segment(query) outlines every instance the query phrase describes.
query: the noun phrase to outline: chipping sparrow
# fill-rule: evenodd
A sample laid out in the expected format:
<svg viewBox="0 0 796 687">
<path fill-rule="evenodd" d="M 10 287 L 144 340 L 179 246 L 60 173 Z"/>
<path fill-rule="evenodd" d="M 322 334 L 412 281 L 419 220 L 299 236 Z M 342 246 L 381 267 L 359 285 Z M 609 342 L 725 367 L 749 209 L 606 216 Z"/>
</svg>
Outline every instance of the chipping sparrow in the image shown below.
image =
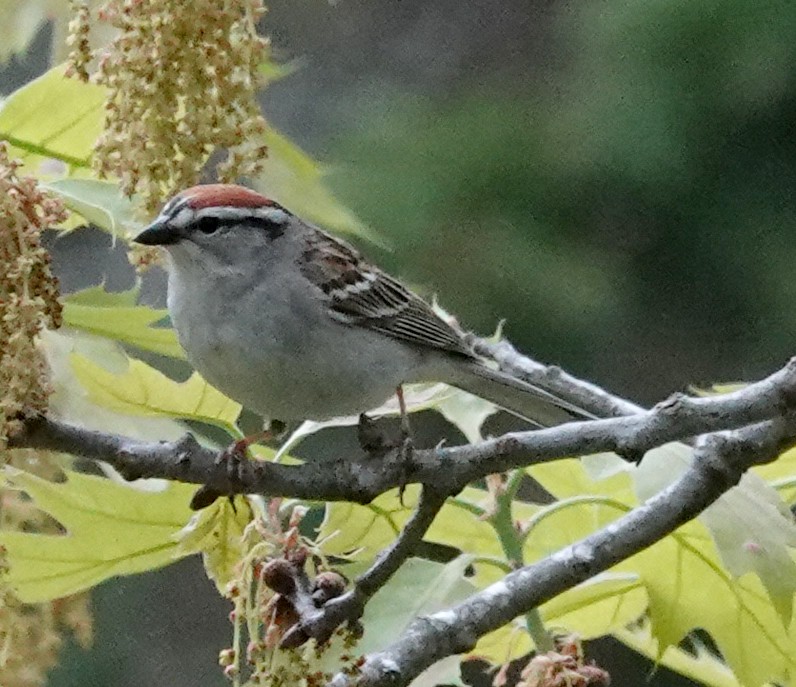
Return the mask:
<svg viewBox="0 0 796 687">
<path fill-rule="evenodd" d="M 429 305 L 394 278 L 364 261 L 353 248 L 297 217 L 278 204 L 249 189 L 234 185 L 210 184 L 187 189 L 170 200 L 155 221 L 134 239 L 140 244 L 164 246 L 169 256 L 168 307 L 179 338 L 192 364 L 211 384 L 252 410 L 272 420 L 321 420 L 360 413 L 379 406 L 406 382 L 442 381 L 484 398 L 535 423 L 548 426 L 589 415 L 539 388 L 487 367 L 472 351 L 460 330 L 439 317 Z"/>
</svg>

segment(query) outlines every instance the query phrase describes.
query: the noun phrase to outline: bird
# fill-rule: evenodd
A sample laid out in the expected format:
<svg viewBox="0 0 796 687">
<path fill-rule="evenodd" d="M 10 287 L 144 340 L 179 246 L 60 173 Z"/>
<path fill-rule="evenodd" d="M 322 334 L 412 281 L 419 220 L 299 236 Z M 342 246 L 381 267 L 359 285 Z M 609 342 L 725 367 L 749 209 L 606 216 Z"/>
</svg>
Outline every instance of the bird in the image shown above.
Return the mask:
<svg viewBox="0 0 796 687">
<path fill-rule="evenodd" d="M 487 400 L 540 427 L 589 418 L 589 414 L 549 392 L 492 367 L 476 353 L 458 324 L 444 320 L 431 305 L 394 277 L 366 260 L 357 250 L 256 191 L 236 184 L 206 184 L 185 189 L 166 202 L 157 218 L 133 239 L 139 244 L 163 247 L 167 255 L 168 283 L 167 304 L 173 326 L 191 364 L 210 384 L 262 417 L 283 422 L 317 420 L 363 414 L 397 394 L 404 414 L 402 388 L 407 383 L 443 382 Z"/>
</svg>

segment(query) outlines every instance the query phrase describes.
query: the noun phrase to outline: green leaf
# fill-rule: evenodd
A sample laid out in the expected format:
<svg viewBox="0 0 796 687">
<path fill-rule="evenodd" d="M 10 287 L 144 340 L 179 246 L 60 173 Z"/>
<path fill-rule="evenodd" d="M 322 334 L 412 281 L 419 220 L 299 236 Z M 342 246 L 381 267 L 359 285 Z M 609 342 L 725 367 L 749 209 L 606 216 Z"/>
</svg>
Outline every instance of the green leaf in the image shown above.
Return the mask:
<svg viewBox="0 0 796 687">
<path fill-rule="evenodd" d="M 785 625 L 791 622 L 794 594 L 796 590 L 796 565 L 792 558 L 792 550 L 796 543 L 796 525 L 790 512 L 775 490 L 754 474 L 746 474 L 738 485 L 726 493 L 698 517 L 708 527 L 720 554 L 723 564 L 732 575 L 739 577 L 748 572 L 755 572 L 762 581 Z M 670 443 L 648 452 L 634 475 L 639 498 L 645 499 L 669 484 L 686 470 L 693 459 L 693 448 L 681 443 Z"/>
<path fill-rule="evenodd" d="M 220 427 L 233 436 L 240 436 L 235 424 L 241 410 L 241 405 L 233 401 L 211 386 L 195 371 L 186 382 L 176 382 L 140 360 L 128 359 L 128 370 L 122 374 L 115 374 L 76 353 L 70 358 L 73 371 L 80 382 L 89 393 L 90 399 L 97 404 L 121 413 L 145 416 L 160 416 L 193 420 Z"/>
<path fill-rule="evenodd" d="M 139 224 L 134 217 L 134 208 L 132 202 L 121 193 L 116 183 L 91 179 L 61 179 L 41 185 L 61 198 L 68 209 L 78 214 L 88 222 L 116 236 L 126 236 L 129 232 L 128 228 Z"/>
<path fill-rule="evenodd" d="M 285 63 L 278 63 L 271 60 L 267 59 L 258 66 L 258 71 L 261 76 L 265 78 L 269 84 L 287 77 L 293 74 L 299 69 L 300 65 L 299 61 L 295 60 Z"/>
<path fill-rule="evenodd" d="M 93 334 L 105 337 L 162 355 L 184 360 L 184 352 L 179 344 L 174 330 L 168 327 L 151 326 L 169 317 L 167 311 L 134 304 L 137 289 L 126 292 L 124 296 L 112 296 L 101 287 L 93 287 L 65 297 L 64 319 L 65 325 Z"/>
<path fill-rule="evenodd" d="M 208 577 L 215 582 L 219 593 L 224 594 L 228 584 L 234 577 L 235 567 L 241 560 L 246 551 L 243 539 L 244 530 L 253 517 L 247 501 L 244 497 L 236 497 L 233 504 L 226 498 L 218 499 L 211 505 L 194 514 L 189 522 L 177 535 L 178 550 L 181 555 L 201 553 Z"/>
<path fill-rule="evenodd" d="M 647 606 L 646 588 L 638 575 L 630 573 L 608 573 L 601 574 L 569 590 L 546 603 L 540 609 L 547 627 L 565 627 L 569 631 L 575 631 L 583 640 L 600 637 L 639 619 L 643 614 Z"/>
<path fill-rule="evenodd" d="M 614 567 L 612 571 L 638 575 L 649 598 L 649 614 L 652 630 L 661 654 L 695 628 L 705 629 L 716 643 L 722 655 L 743 684 L 758 685 L 770 680 L 778 681 L 796 666 L 793 642 L 758 578 L 749 574 L 737 579 L 724 570 L 708 530 L 699 521 L 692 521 L 649 548 Z M 593 495 L 585 495 L 548 507 L 535 518 L 525 548 L 527 559 L 532 560 L 576 541 L 611 522 L 628 510 L 631 504 Z"/>
<path fill-rule="evenodd" d="M 649 623 L 644 623 L 641 627 L 629 629 L 624 628 L 614 632 L 615 637 L 629 647 L 653 661 L 709 687 L 743 687 L 726 664 L 705 648 L 697 645 L 695 656 L 676 646 L 669 646 L 661 656 L 657 643 L 650 633 Z"/>
<path fill-rule="evenodd" d="M 323 547 L 325 555 L 349 555 L 357 551 L 357 559 L 370 560 L 396 537 L 403 525 L 409 517 L 416 502 L 419 491 L 418 485 L 408 485 L 405 491 L 402 505 L 398 496 L 398 490 L 392 490 L 381 495 L 365 506 L 346 502 L 335 502 L 327 504 L 324 519 L 319 530 L 319 539 L 326 539 Z"/>
<path fill-rule="evenodd" d="M 103 124 L 103 108 L 106 97 L 106 90 L 100 86 L 64 77 L 65 65 L 58 65 L 13 93 L 5 100 L 0 108 L 0 140 L 4 139 L 25 153 L 57 159 L 70 166 L 89 168 L 93 146 L 101 132 Z"/>
<path fill-rule="evenodd" d="M 0 545 L 5 547 L 9 570 L 5 579 L 24 603 L 35 603 L 62 597 L 90 588 L 111 577 L 138 573 L 165 566 L 181 556 L 174 535 L 192 515 L 188 504 L 196 486 L 168 483 L 160 492 L 144 491 L 103 478 L 66 471 L 67 482 L 55 483 L 7 466 L 0 476 L 4 488 L 23 489 L 35 502 L 37 507 L 54 517 L 68 532 L 64 535 L 39 534 L 7 531 L 0 532 Z"/>
<path fill-rule="evenodd" d="M 65 297 L 66 303 L 102 308 L 115 308 L 131 307 L 136 305 L 139 293 L 137 286 L 128 290 L 115 292 L 106 290 L 101 286 L 95 286 L 74 292 Z M 168 310 L 154 310 L 159 319 L 150 321 L 159 321 L 168 316 Z"/>
<path fill-rule="evenodd" d="M 268 128 L 264 136 L 264 142 L 268 147 L 269 154 L 263 172 L 254 182 L 255 188 L 270 197 L 274 197 L 297 214 L 335 231 L 357 234 L 378 243 L 377 237 L 350 211 L 342 205 L 324 185 L 322 179 L 324 172 L 320 165 L 288 139 L 272 128 Z"/>
</svg>

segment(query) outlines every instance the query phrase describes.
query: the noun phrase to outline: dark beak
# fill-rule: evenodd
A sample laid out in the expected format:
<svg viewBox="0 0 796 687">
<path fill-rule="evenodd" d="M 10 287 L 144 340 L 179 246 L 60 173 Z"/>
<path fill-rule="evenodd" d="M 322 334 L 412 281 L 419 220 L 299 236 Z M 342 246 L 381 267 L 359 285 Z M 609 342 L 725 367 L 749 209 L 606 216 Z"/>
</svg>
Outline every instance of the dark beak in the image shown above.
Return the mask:
<svg viewBox="0 0 796 687">
<path fill-rule="evenodd" d="M 132 240 L 140 244 L 154 246 L 158 245 L 163 246 L 175 244 L 183 238 L 182 232 L 162 221 L 156 221 L 148 227 Z"/>
</svg>

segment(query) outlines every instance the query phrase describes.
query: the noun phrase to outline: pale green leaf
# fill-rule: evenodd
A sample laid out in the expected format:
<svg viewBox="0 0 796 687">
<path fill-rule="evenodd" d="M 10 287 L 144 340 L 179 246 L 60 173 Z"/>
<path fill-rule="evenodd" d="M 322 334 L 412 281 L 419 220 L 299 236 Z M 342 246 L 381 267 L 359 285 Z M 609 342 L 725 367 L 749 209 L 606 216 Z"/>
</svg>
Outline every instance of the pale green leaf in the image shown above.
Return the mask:
<svg viewBox="0 0 796 687">
<path fill-rule="evenodd" d="M 589 639 L 605 635 L 636 620 L 643 614 L 647 604 L 646 589 L 637 575 L 622 573 L 603 573 L 575 587 L 545 603 L 540 609 L 546 627 L 553 631 L 576 632 L 582 639 Z M 533 645 L 524 623 L 524 617 L 519 617 L 508 625 L 482 638 L 472 653 L 497 664 L 518 658 L 532 649 Z"/>
<path fill-rule="evenodd" d="M 493 506 L 489 493 L 485 490 L 468 487 L 454 499 L 450 499 L 437 516 L 425 537 L 429 541 L 457 548 L 464 553 L 480 558 L 505 560 L 505 555 L 496 533 L 491 524 L 478 513 L 487 513 Z M 505 571 L 494 565 L 475 562 L 475 575 L 470 579 L 477 587 L 482 588 L 505 576 Z M 539 506 L 518 502 L 513 503 L 513 516 L 515 520 L 522 521 L 532 516 Z"/>
<path fill-rule="evenodd" d="M 497 412 L 499 408 L 494 404 L 470 393 L 451 387 L 451 393 L 447 394 L 437 402 L 434 408 L 461 431 L 470 443 L 476 443 L 483 439 L 481 429 L 486 419 Z"/>
<path fill-rule="evenodd" d="M 796 505 L 796 449 L 790 449 L 779 456 L 776 461 L 763 465 L 754 467 L 752 472 L 763 478 L 770 486 L 776 490 L 782 500 L 790 506 Z"/>
<path fill-rule="evenodd" d="M 518 617 L 508 624 L 480 638 L 470 656 L 486 660 L 495 665 L 500 665 L 525 655 L 531 651 L 534 646 L 522 617 Z"/>
<path fill-rule="evenodd" d="M 416 485 L 408 485 L 405 491 L 402 505 L 398 496 L 398 490 L 392 490 L 380 495 L 369 504 L 363 505 L 345 502 L 335 502 L 327 504 L 325 516 L 319 531 L 319 539 L 325 539 L 324 553 L 328 555 L 349 555 L 356 552 L 359 559 L 371 559 L 397 536 L 401 528 L 409 517 L 416 502 L 419 489 Z"/>
<path fill-rule="evenodd" d="M 34 603 L 70 595 L 94 586 L 111 577 L 138 573 L 167 565 L 180 556 L 174 536 L 192 515 L 188 504 L 196 486 L 171 483 L 158 492 L 146 492 L 103 478 L 67 471 L 67 482 L 55 483 L 7 466 L 2 473 L 3 488 L 21 489 L 31 497 L 39 508 L 53 517 L 67 530 L 65 535 L 39 534 L 0 530 L 0 545 L 5 547 L 9 570 L 5 579 L 23 602 Z"/>
<path fill-rule="evenodd" d="M 184 359 L 185 355 L 173 329 L 169 327 L 154 326 L 168 316 L 168 311 L 135 304 L 128 297 L 112 297 L 101 287 L 93 287 L 65 297 L 64 322 L 67 326 L 93 334 L 109 338 L 138 348 L 174 358 Z M 125 293 L 133 295 L 137 294 L 137 288 Z"/>
<path fill-rule="evenodd" d="M 285 63 L 278 63 L 266 58 L 258 67 L 258 72 L 269 84 L 287 77 L 295 73 L 300 68 L 300 62 L 295 60 Z"/>
<path fill-rule="evenodd" d="M 796 670 L 796 648 L 758 577 L 748 574 L 735 579 L 721 568 L 719 557 L 709 533 L 700 523 L 693 521 L 654 546 L 621 564 L 619 568 L 636 572 L 642 576 L 650 599 L 649 611 L 653 635 L 659 642 L 659 652 L 678 642 L 690 631 L 699 627 L 708 632 L 726 661 L 742 684 L 761 685 L 769 681 L 790 684 Z"/>
<path fill-rule="evenodd" d="M 52 193 L 61 198 L 68 209 L 80 215 L 85 221 L 114 235 L 124 237 L 128 235 L 130 228 L 139 224 L 134 217 L 134 207 L 131 201 L 120 192 L 118 184 L 94 179 L 61 179 L 41 185 Z"/>
<path fill-rule="evenodd" d="M 739 577 L 750 571 L 759 575 L 784 623 L 789 626 L 791 620 L 794 594 L 796 590 L 796 566 L 791 557 L 792 547 L 796 546 L 796 527 L 791 514 L 775 490 L 754 474 L 746 474 L 737 486 L 727 492 L 699 516 L 699 520 L 707 526 L 718 548 L 723 564 L 732 575 Z M 665 487 L 685 471 L 693 459 L 693 448 L 681 443 L 670 443 L 648 452 L 637 470 L 633 473 L 640 499 L 645 499 Z"/>
<path fill-rule="evenodd" d="M 5 139 L 18 149 L 34 155 L 54 158 L 74 167 L 89 167 L 94 143 L 102 131 L 103 121 L 103 107 L 107 91 L 100 86 L 65 77 L 65 65 L 58 65 L 13 93 L 5 100 L 0 108 L 0 140 Z"/>
<path fill-rule="evenodd" d="M 648 603 L 645 586 L 638 575 L 630 573 L 602 573 L 552 599 L 543 605 L 540 610 L 547 627 L 562 627 L 575 632 L 583 639 L 600 637 L 639 619 L 643 615 Z"/>
<path fill-rule="evenodd" d="M 79 354 L 72 354 L 71 363 L 73 371 L 93 402 L 120 413 L 145 416 L 161 416 L 193 420 L 220 427 L 232 435 L 238 434 L 235 424 L 241 410 L 241 405 L 233 401 L 211 386 L 195 371 L 186 382 L 176 382 L 154 368 L 139 360 L 129 359 L 127 372 L 115 374 Z"/>
<path fill-rule="evenodd" d="M 218 499 L 211 505 L 194 514 L 189 522 L 177 535 L 178 550 L 181 555 L 201 552 L 208 577 L 215 582 L 219 593 L 224 594 L 228 584 L 234 578 L 235 568 L 246 552 L 243 539 L 244 530 L 252 518 L 252 512 L 245 497 L 236 497 L 233 504 L 227 499 Z"/>
<path fill-rule="evenodd" d="M 186 433 L 183 422 L 164 417 L 143 417 L 117 413 L 93 403 L 85 389 L 75 377 L 71 363 L 71 355 L 76 352 L 100 364 L 108 371 L 122 373 L 127 370 L 128 358 L 121 346 L 115 341 L 64 327 L 57 331 L 44 330 L 41 334 L 41 344 L 46 355 L 53 392 L 49 399 L 49 409 L 53 414 L 67 422 L 79 425 L 89 429 L 114 433 L 144 440 L 175 440 Z M 110 469 L 102 462 L 103 469 Z"/>
<path fill-rule="evenodd" d="M 396 537 L 411 514 L 419 493 L 418 485 L 408 485 L 401 505 L 397 490 L 386 492 L 367 505 L 339 502 L 327 504 L 325 517 L 320 530 L 320 538 L 329 538 L 324 545 L 326 555 L 353 555 L 360 561 L 370 560 Z M 485 490 L 467 487 L 454 499 L 450 499 L 440 511 L 424 537 L 427 541 L 453 547 L 479 559 L 504 559 L 502 549 L 492 526 L 472 510 L 483 511 L 489 507 L 490 496 Z M 470 580 L 479 588 L 496 581 L 505 574 L 501 568 L 485 562 L 475 561 L 475 574 Z M 519 521 L 529 518 L 538 510 L 538 506 L 516 502 L 514 506 L 514 515 Z"/>
<path fill-rule="evenodd" d="M 707 525 L 716 544 L 723 564 L 732 575 L 739 577 L 748 572 L 754 572 L 759 576 L 783 621 L 787 625 L 791 623 L 794 595 L 796 591 L 796 564 L 792 557 L 793 548 L 796 544 L 796 527 L 790 512 L 781 501 L 775 491 L 767 485 L 756 475 L 747 472 L 736 487 L 703 513 L 699 520 Z"/>
<path fill-rule="evenodd" d="M 675 646 L 670 646 L 661 654 L 656 641 L 649 632 L 649 623 L 644 623 L 642 627 L 635 629 L 624 628 L 614 631 L 614 636 L 626 645 L 651 660 L 708 687 L 743 687 L 726 664 L 702 647 L 697 647 L 697 653 L 693 655 Z"/>
<path fill-rule="evenodd" d="M 341 204 L 326 187 L 323 182 L 324 171 L 320 165 L 292 142 L 271 127 L 264 134 L 264 142 L 268 147 L 268 157 L 262 173 L 254 182 L 255 188 L 269 197 L 273 197 L 298 215 L 336 231 L 356 234 L 378 242 L 374 234 L 350 211 Z"/>
<path fill-rule="evenodd" d="M 611 571 L 637 575 L 643 584 L 649 599 L 649 613 L 654 634 L 661 653 L 698 627 L 708 632 L 742 683 L 756 685 L 781 678 L 796 667 L 793 642 L 758 578 L 748 574 L 736 579 L 724 570 L 708 530 L 699 521 L 692 521 L 651 547 L 616 566 Z M 527 559 L 532 560 L 579 540 L 616 519 L 630 508 L 629 504 L 593 495 L 587 495 L 550 506 L 535 518 L 525 546 Z"/>
<path fill-rule="evenodd" d="M 568 459 L 531 466 L 526 471 L 548 491 L 559 499 L 563 499 L 588 494 L 611 497 L 626 503 L 638 504 L 638 500 L 635 494 L 632 476 L 634 472 L 596 470 L 593 461 L 587 470 L 582 460 Z M 598 474 L 605 477 L 596 481 L 591 474 Z"/>
<path fill-rule="evenodd" d="M 436 408 L 450 398 L 456 395 L 465 393 L 453 387 L 439 383 L 431 384 L 410 384 L 404 386 L 404 399 L 407 412 L 412 413 Z M 277 460 L 281 460 L 283 455 L 298 444 L 303 439 L 326 428 L 357 425 L 359 421 L 359 415 L 337 417 L 324 421 L 304 421 L 284 442 L 277 453 Z M 370 419 L 400 415 L 400 407 L 396 396 L 392 396 L 377 408 L 366 411 Z"/>
</svg>

